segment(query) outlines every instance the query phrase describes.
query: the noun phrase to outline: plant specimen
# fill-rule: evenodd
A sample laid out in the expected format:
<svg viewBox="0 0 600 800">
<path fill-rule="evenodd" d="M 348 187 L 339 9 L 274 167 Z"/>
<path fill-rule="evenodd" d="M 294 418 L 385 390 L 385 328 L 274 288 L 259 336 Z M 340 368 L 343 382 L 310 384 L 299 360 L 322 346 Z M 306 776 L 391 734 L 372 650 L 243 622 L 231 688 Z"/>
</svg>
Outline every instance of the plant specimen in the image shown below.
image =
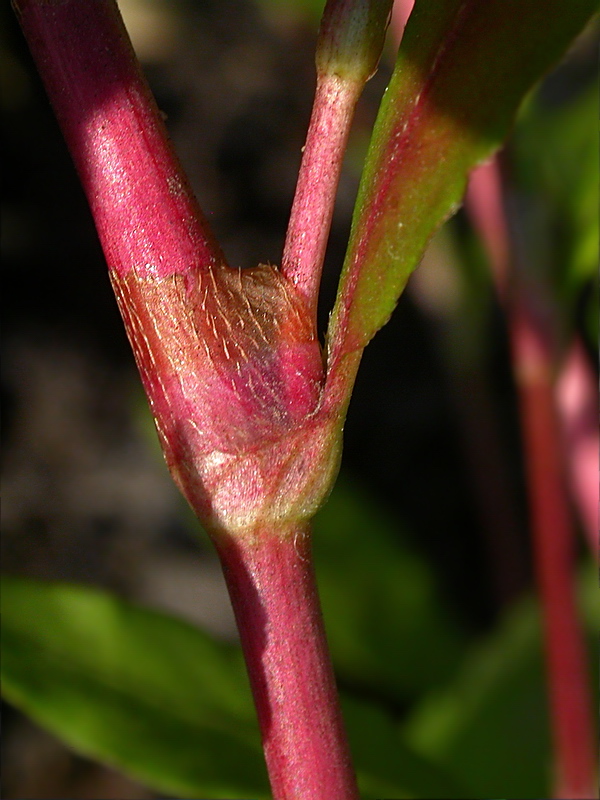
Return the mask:
<svg viewBox="0 0 600 800">
<path fill-rule="evenodd" d="M 311 559 L 310 521 L 327 497 L 338 471 L 345 415 L 364 348 L 388 319 L 434 231 L 459 207 L 471 169 L 491 156 L 505 138 L 524 94 L 560 55 L 596 9 L 589 0 L 577 0 L 566 13 L 557 0 L 516 2 L 439 0 L 417 3 L 404 36 L 391 82 L 383 99 L 364 168 L 339 289 L 323 345 L 315 322 L 320 278 L 342 160 L 356 102 L 379 60 L 391 11 L 391 0 L 328 0 L 317 43 L 315 100 L 280 268 L 266 263 L 245 270 L 229 266 L 188 186 L 112 0 L 50 2 L 19 0 L 15 7 L 86 191 L 107 261 L 112 282 L 171 474 L 212 539 L 221 559 L 237 621 L 257 711 L 272 792 L 276 798 L 358 797 L 323 629 Z M 563 781 L 570 791 L 586 791 L 592 766 L 586 764 L 581 787 L 573 774 Z"/>
</svg>

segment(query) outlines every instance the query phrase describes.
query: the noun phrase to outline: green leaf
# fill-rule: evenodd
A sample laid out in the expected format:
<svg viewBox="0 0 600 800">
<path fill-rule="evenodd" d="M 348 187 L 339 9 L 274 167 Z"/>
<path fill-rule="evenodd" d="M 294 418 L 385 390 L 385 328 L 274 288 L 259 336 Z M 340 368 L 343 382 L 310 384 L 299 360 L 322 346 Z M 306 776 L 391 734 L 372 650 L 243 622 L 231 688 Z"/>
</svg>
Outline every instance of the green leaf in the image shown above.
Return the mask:
<svg viewBox="0 0 600 800">
<path fill-rule="evenodd" d="M 391 700 L 397 705 L 413 701 L 420 693 L 444 682 L 453 674 L 463 653 L 465 638 L 451 614 L 447 612 L 431 567 L 408 545 L 402 528 L 362 492 L 341 475 L 327 503 L 314 520 L 313 546 L 318 581 L 328 638 L 336 671 L 344 681 L 370 694 Z"/>
<path fill-rule="evenodd" d="M 269 797 L 268 784 L 248 685 L 240 649 L 218 643 L 194 627 L 157 612 L 138 608 L 102 592 L 86 588 L 5 577 L 2 594 L 2 688 L 4 697 L 80 752 L 123 770 L 150 787 L 182 797 Z M 361 790 L 369 797 L 383 794 L 400 797 L 463 796 L 454 779 L 447 777 L 442 768 L 412 751 L 402 741 L 397 723 L 376 706 L 347 698 L 344 710 Z"/>
<path fill-rule="evenodd" d="M 529 195 L 530 218 L 525 220 L 531 241 L 527 251 L 527 262 L 544 275 L 550 271 L 555 276 L 558 292 L 571 297 L 579 292 L 582 285 L 596 279 L 599 241 L 598 195 L 597 191 L 600 166 L 597 137 L 598 83 L 596 79 L 566 101 L 560 104 L 548 102 L 543 91 L 536 93 L 521 115 L 512 144 L 512 163 L 519 180 L 519 189 Z"/>
<path fill-rule="evenodd" d="M 467 797 L 492 797 L 501 792 L 504 797 L 549 797 L 552 778 L 552 759 L 539 614 L 537 605 L 531 600 L 519 604 L 487 640 L 474 647 L 464 661 L 459 675 L 445 690 L 434 692 L 417 707 L 403 728 L 406 740 L 421 754 L 443 765 L 469 788 Z M 589 574 L 580 588 L 590 600 L 592 585 L 596 600 L 592 619 L 587 614 L 590 633 L 597 616 L 597 578 Z M 597 674 L 595 660 L 589 660 Z M 597 675 L 592 685 L 597 686 Z"/>
<path fill-rule="evenodd" d="M 418 708 L 405 730 L 417 750 L 440 760 L 466 781 L 470 789 L 469 796 L 491 796 L 499 791 L 511 797 L 548 797 L 550 757 L 549 725 L 545 697 L 539 623 L 534 608 L 530 605 L 518 613 L 484 645 L 476 648 L 465 661 L 458 680 L 444 692 L 434 694 Z"/>
<path fill-rule="evenodd" d="M 6 698 L 78 751 L 126 771 L 146 785 L 183 797 L 269 797 L 268 781 L 245 670 L 238 648 L 219 644 L 192 627 L 167 616 L 137 608 L 101 592 L 85 588 L 4 578 L 2 593 L 2 690 Z"/>
<path fill-rule="evenodd" d="M 373 704 L 342 696 L 342 706 L 351 749 L 356 767 L 361 793 L 364 798 L 379 798 L 383 797 L 404 798 L 465 798 L 465 790 L 449 771 L 411 749 L 402 738 L 399 724 L 383 710 Z"/>
<path fill-rule="evenodd" d="M 330 369 L 335 370 L 343 357 L 360 351 L 390 316 L 411 272 L 415 269 L 433 232 L 459 207 L 470 169 L 493 153 L 506 137 L 522 98 L 543 73 L 554 64 L 597 8 L 597 0 L 574 0 L 570 4 L 554 0 L 417 0 L 402 42 L 395 70 L 381 105 L 361 181 L 344 268 L 328 334 Z M 342 377 L 347 395 L 357 363 L 356 355 L 348 363 L 352 365 Z"/>
</svg>

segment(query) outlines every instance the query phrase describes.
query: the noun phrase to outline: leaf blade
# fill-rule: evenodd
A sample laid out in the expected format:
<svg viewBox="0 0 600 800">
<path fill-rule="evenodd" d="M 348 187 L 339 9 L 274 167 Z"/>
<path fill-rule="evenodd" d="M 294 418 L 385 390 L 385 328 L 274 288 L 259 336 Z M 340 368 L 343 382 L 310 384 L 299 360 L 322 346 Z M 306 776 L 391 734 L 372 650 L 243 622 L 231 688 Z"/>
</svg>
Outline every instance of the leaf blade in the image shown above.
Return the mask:
<svg viewBox="0 0 600 800">
<path fill-rule="evenodd" d="M 4 577 L 2 597 L 3 622 L 1 671 L 3 696 L 78 751 L 123 770 L 151 788 L 180 797 L 250 797 L 267 800 L 270 796 L 250 694 L 239 648 L 218 643 L 190 625 L 158 612 L 142 609 L 94 589 Z M 432 786 L 440 796 L 464 796 L 453 778 L 402 742 L 397 724 L 375 705 L 347 698 L 344 707 L 361 792 L 367 797 L 382 793 L 405 797 L 428 796 Z"/>
<path fill-rule="evenodd" d="M 145 611 L 103 593 L 85 588 L 4 578 L 3 582 L 2 683 L 5 697 L 79 751 L 120 768 L 147 784 L 178 796 L 269 797 L 269 789 L 247 681 L 238 649 L 214 643 L 190 626 L 155 612 Z"/>
<path fill-rule="evenodd" d="M 406 29 L 393 77 L 383 99 L 362 176 L 352 226 L 350 240 L 328 334 L 330 376 L 338 370 L 341 359 L 364 348 L 378 329 L 388 320 L 412 271 L 417 265 L 433 232 L 458 209 L 470 169 L 490 156 L 506 136 L 521 101 L 528 90 L 559 57 L 597 8 L 596 0 L 578 0 L 566 10 L 558 0 L 490 0 L 486 2 L 451 0 L 418 1 Z M 353 367 L 341 379 L 347 395 L 353 376 Z"/>
</svg>

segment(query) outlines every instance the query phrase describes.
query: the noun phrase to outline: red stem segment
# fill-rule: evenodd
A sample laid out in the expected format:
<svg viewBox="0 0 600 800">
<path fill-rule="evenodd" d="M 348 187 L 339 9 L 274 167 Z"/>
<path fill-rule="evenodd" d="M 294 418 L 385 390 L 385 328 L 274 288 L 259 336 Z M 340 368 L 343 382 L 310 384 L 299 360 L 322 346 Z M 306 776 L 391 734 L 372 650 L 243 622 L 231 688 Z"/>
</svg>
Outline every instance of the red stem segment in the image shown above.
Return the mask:
<svg viewBox="0 0 600 800">
<path fill-rule="evenodd" d="M 543 612 L 550 707 L 556 758 L 556 776 L 555 797 L 560 798 L 589 798 L 596 793 L 596 762 L 594 750 L 594 730 L 583 634 L 579 620 L 574 588 L 574 531 L 567 494 L 563 452 L 558 423 L 555 392 L 552 380 L 552 347 L 530 297 L 520 281 L 516 281 L 514 300 L 508 297 L 507 284 L 512 261 L 510 237 L 503 205 L 501 176 L 498 161 L 494 160 L 472 173 L 466 200 L 467 207 L 487 249 L 498 294 L 506 308 L 512 349 L 513 366 L 519 395 L 521 423 L 525 453 L 535 565 Z"/>
<path fill-rule="evenodd" d="M 597 377 L 581 341 L 577 338 L 572 344 L 562 366 L 556 389 L 559 415 L 565 450 L 568 458 L 569 474 L 573 499 L 579 511 L 580 520 L 594 558 L 599 559 L 599 510 L 598 455 L 600 451 L 600 440 L 598 426 L 598 404 Z"/>
<path fill-rule="evenodd" d="M 88 198 L 109 267 L 120 278 L 132 270 L 159 278 L 174 274 L 188 274 L 209 264 L 224 263 L 223 256 L 202 215 L 171 146 L 160 114 L 141 71 L 115 2 L 108 0 L 49 2 L 45 0 L 17 0 L 14 4 L 30 48 L 59 121 Z"/>
<path fill-rule="evenodd" d="M 262 530 L 251 538 L 220 539 L 217 544 L 238 625 L 258 715 L 273 794 L 276 800 L 357 800 L 358 794 L 341 717 L 319 604 L 311 556 L 309 531 L 307 525 L 285 535 Z"/>
<path fill-rule="evenodd" d="M 592 699 L 589 688 L 583 632 L 579 621 L 574 592 L 574 532 L 565 487 L 565 479 L 553 388 L 550 375 L 550 354 L 530 309 L 523 303 L 512 312 L 511 337 L 520 402 L 522 426 L 525 445 L 536 571 L 544 612 L 546 653 L 552 723 L 556 756 L 556 772 L 555 797 L 560 798 L 591 798 L 596 793 L 596 762 L 594 746 L 595 737 L 592 719 Z"/>
<path fill-rule="evenodd" d="M 319 285 L 334 206 L 336 192 L 351 124 L 357 101 L 367 80 L 375 73 L 383 47 L 393 0 L 327 0 L 322 16 L 316 50 L 317 87 L 282 258 L 282 272 L 295 284 L 298 291 L 305 300 L 314 320 L 316 316 Z"/>
<path fill-rule="evenodd" d="M 305 299 L 314 317 L 316 313 L 320 281 L 340 174 L 355 107 L 363 87 L 362 83 L 341 79 L 337 74 L 319 74 L 317 81 L 316 93 L 288 227 L 282 261 L 282 272 L 293 281 L 300 293 Z"/>
</svg>

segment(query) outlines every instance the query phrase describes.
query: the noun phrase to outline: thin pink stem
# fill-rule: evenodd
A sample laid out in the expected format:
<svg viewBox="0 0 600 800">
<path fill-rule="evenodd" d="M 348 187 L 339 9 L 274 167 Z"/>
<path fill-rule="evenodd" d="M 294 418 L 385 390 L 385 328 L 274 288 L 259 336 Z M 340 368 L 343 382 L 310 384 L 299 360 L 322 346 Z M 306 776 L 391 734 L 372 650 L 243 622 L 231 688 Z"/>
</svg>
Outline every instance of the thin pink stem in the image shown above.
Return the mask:
<svg viewBox="0 0 600 800">
<path fill-rule="evenodd" d="M 554 387 L 552 381 L 552 349 L 544 329 L 522 284 L 517 283 L 513 302 L 507 296 L 507 284 L 512 258 L 509 230 L 503 206 L 502 183 L 498 162 L 494 160 L 473 173 L 466 199 L 467 208 L 488 252 L 498 293 L 506 308 L 512 352 L 513 365 L 519 396 L 521 421 L 527 471 L 534 558 L 543 611 L 546 657 L 556 768 L 555 797 L 560 798 L 588 798 L 595 792 L 596 764 L 594 749 L 594 727 L 591 713 L 592 703 L 587 672 L 584 640 L 575 600 L 574 579 L 574 532 L 567 493 Z"/>
<path fill-rule="evenodd" d="M 579 340 L 575 340 L 570 349 L 558 379 L 555 391 L 559 422 L 564 446 L 567 475 L 574 501 L 593 555 L 598 558 L 598 509 L 600 500 L 598 482 L 598 455 L 600 444 L 597 422 L 598 410 L 596 379 Z M 503 303 L 508 303 L 507 284 L 511 267 L 510 239 L 503 207 L 501 173 L 496 159 L 472 171 L 465 202 L 469 214 L 485 245 L 492 269 L 497 293 Z"/>
<path fill-rule="evenodd" d="M 88 198 L 109 267 L 120 278 L 133 270 L 160 278 L 174 274 L 188 274 L 206 265 L 224 262 L 223 256 L 199 209 L 172 148 L 158 109 L 142 74 L 115 2 L 111 0 L 65 0 L 58 2 L 43 0 L 18 0 L 15 5 L 22 27 L 56 113 Z"/>
<path fill-rule="evenodd" d="M 239 629 L 257 711 L 274 800 L 357 800 L 358 794 L 341 717 L 333 672 L 328 652 L 313 571 L 308 527 L 299 528 L 283 536 L 271 531 L 260 530 L 253 538 L 219 539 L 217 544 Z"/>
<path fill-rule="evenodd" d="M 342 164 L 355 107 L 362 89 L 362 83 L 352 80 L 345 80 L 334 74 L 318 74 L 316 93 L 288 227 L 282 261 L 282 272 L 292 280 L 315 316 L 322 270 Z"/>
<path fill-rule="evenodd" d="M 574 534 L 566 491 L 554 393 L 550 375 L 551 363 L 548 347 L 529 308 L 523 302 L 512 312 L 511 327 L 512 348 L 520 400 L 522 426 L 525 448 L 536 571 L 542 601 L 551 712 L 556 758 L 556 777 L 555 798 L 593 798 L 596 788 L 595 737 L 583 634 L 575 601 L 573 544 Z"/>
</svg>

